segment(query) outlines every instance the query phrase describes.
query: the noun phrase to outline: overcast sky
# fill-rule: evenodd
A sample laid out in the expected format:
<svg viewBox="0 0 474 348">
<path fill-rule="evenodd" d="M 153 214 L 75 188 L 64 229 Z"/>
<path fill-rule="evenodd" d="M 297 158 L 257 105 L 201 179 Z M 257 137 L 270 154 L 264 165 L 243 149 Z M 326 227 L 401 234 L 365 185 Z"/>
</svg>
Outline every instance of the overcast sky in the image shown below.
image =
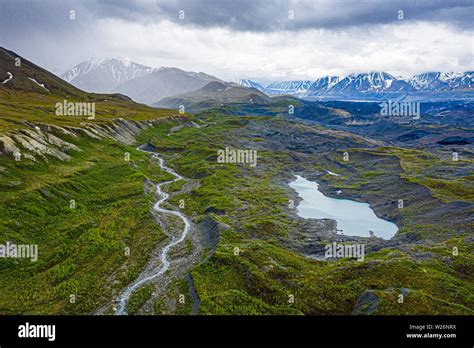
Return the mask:
<svg viewBox="0 0 474 348">
<path fill-rule="evenodd" d="M 405 76 L 428 71 L 463 71 L 474 70 L 474 0 L 306 0 L 161 0 L 157 1 L 107 0 L 0 0 L 0 45 L 12 50 L 30 60 L 58 74 L 80 62 L 95 57 L 124 57 L 152 67 L 171 66 L 193 71 L 202 71 L 227 80 L 249 78 L 261 81 L 293 79 L 312 79 L 328 75 L 346 75 L 353 72 L 386 71 L 397 76 Z M 76 18 L 71 19 L 72 10 Z"/>
</svg>

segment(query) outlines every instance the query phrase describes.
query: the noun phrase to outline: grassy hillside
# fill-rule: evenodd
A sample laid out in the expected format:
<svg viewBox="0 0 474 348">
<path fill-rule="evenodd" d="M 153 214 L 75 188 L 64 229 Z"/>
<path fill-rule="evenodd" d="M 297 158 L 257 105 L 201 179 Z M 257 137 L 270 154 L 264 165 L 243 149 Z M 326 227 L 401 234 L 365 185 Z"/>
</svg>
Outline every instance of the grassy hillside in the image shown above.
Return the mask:
<svg viewBox="0 0 474 348">
<path fill-rule="evenodd" d="M 63 103 L 63 99 L 55 95 L 43 95 L 32 92 L 21 92 L 0 87 L 0 133 L 4 134 L 11 130 L 26 127 L 22 122 L 27 121 L 34 123 L 40 123 L 51 124 L 59 126 L 80 126 L 82 122 L 103 124 L 115 119 L 121 118 L 135 120 L 148 120 L 176 115 L 178 114 L 175 110 L 157 109 L 127 101 L 111 99 L 106 96 L 96 96 L 90 95 L 85 99 L 74 98 L 66 100 L 73 102 L 81 102 L 86 101 L 95 103 L 95 120 L 89 120 L 84 116 L 57 116 L 55 112 L 55 107 L 56 103 Z"/>
<path fill-rule="evenodd" d="M 191 92 L 180 94 L 165 98 L 154 104 L 154 106 L 177 109 L 183 105 L 188 112 L 193 112 L 221 106 L 225 104 L 266 104 L 270 102 L 271 98 L 255 88 L 244 87 L 233 83 L 229 83 L 213 81 L 201 88 Z"/>
<path fill-rule="evenodd" d="M 10 72 L 14 77 L 0 86 L 0 221 L 0 243 L 37 244 L 39 253 L 38 261 L 5 259 L 0 264 L 0 314 L 24 314 L 91 313 L 137 276 L 146 263 L 152 248 L 165 236 L 151 214 L 150 205 L 154 199 L 145 189 L 145 181 L 150 179 L 158 181 L 164 178 L 159 168 L 133 146 L 127 146 L 112 138 L 120 139 L 108 125 L 119 119 L 138 121 L 164 120 L 177 114 L 174 110 L 155 109 L 134 103 L 124 96 L 91 94 L 79 90 L 50 73 L 10 51 L 0 48 L 0 80 L 4 82 Z M 84 116 L 64 116 L 55 114 L 55 104 L 62 101 L 95 103 L 96 117 L 91 121 Z M 78 130 L 85 122 L 96 125 L 112 136 L 99 138 L 87 136 Z M 8 139 L 13 140 L 23 155 L 34 154 L 36 159 L 24 156 L 16 162 L 6 148 Z M 62 161 L 48 153 L 48 146 L 67 155 L 67 160 Z M 38 156 L 38 150 L 46 147 L 43 155 Z M 15 66 L 16 58 L 20 58 L 20 66 Z M 52 126 L 65 127 L 60 131 Z M 43 130 L 34 130 L 39 124 Z M 75 302 L 71 304 L 71 296 L 75 297 Z M 43 88 L 29 78 L 35 79 Z M 76 207 L 70 208 L 72 200 Z M 22 146 L 19 136 L 25 141 Z"/>
<path fill-rule="evenodd" d="M 150 214 L 150 205 L 154 198 L 144 193 L 144 179 L 161 180 L 162 174 L 157 166 L 150 163 L 143 153 L 109 140 L 98 141 L 86 137 L 78 139 L 67 139 L 82 149 L 81 153 L 75 153 L 71 162 L 62 162 L 53 158 L 35 164 L 14 161 L 4 156 L 0 156 L 0 184 L 2 195 L 0 201 L 0 242 L 12 241 L 18 244 L 38 244 L 39 254 L 38 261 L 3 259 L 0 270 L 0 314 L 37 313 L 89 313 L 96 309 L 103 301 L 110 298 L 113 290 L 120 289 L 133 279 L 144 266 L 155 243 L 165 236 Z M 124 161 L 124 152 L 131 153 L 131 162 Z M 76 304 L 69 303 L 71 294 L 76 295 Z M 130 247 L 130 256 L 126 256 L 125 247 Z M 71 209 L 71 200 L 75 201 L 75 208 Z"/>
<path fill-rule="evenodd" d="M 87 93 L 80 90 L 40 67 L 13 52 L 0 47 L 0 134 L 4 134 L 10 130 L 26 127 L 22 121 L 28 121 L 34 123 L 43 123 L 61 126 L 78 126 L 83 122 L 103 123 L 115 119 L 121 118 L 137 120 L 146 120 L 175 115 L 177 111 L 150 108 L 131 101 L 128 97 L 116 94 L 112 95 Z M 64 103 L 65 100 L 72 103 L 79 102 L 95 103 L 95 119 L 89 121 L 86 116 L 56 116 L 56 103 Z M 1 83 L 9 79 L 9 72 L 13 78 L 7 82 Z"/>
</svg>

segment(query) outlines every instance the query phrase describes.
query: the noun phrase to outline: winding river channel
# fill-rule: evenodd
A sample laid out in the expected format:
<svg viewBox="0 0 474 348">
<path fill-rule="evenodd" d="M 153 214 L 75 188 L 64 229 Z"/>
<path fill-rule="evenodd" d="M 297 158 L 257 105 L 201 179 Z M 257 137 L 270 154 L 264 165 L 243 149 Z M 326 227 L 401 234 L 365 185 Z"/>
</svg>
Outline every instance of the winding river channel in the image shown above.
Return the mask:
<svg viewBox="0 0 474 348">
<path fill-rule="evenodd" d="M 162 187 L 167 184 L 178 181 L 184 178 L 165 165 L 165 161 L 159 155 L 153 152 L 152 158 L 158 160 L 161 169 L 175 176 L 175 179 L 168 181 L 162 182 L 156 185 L 156 192 L 159 198 L 158 201 L 154 204 L 153 209 L 157 212 L 175 216 L 181 219 L 185 225 L 179 238 L 171 238 L 171 241 L 162 248 L 160 255 L 161 265 L 157 268 L 150 271 L 143 272 L 135 281 L 128 285 L 119 297 L 115 315 L 127 315 L 126 306 L 131 296 L 138 288 L 160 276 L 166 272 L 169 269 L 170 263 L 168 256 L 170 249 L 183 241 L 189 232 L 191 224 L 189 220 L 185 215 L 178 211 L 170 210 L 162 208 L 161 206 L 165 201 L 169 199 L 170 195 L 162 190 Z M 137 149 L 145 152 L 152 153 L 144 150 L 139 146 Z"/>
</svg>

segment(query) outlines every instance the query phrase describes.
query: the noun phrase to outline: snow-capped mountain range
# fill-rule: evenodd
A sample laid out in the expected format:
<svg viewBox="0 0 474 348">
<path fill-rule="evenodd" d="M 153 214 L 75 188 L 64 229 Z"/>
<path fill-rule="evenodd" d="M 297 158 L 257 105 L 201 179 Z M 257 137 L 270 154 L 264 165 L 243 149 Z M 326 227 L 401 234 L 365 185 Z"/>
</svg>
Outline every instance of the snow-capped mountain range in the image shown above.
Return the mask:
<svg viewBox="0 0 474 348">
<path fill-rule="evenodd" d="M 265 85 L 251 80 L 239 80 L 238 83 L 248 87 L 254 87 L 267 94 L 272 95 L 276 95 L 287 94 L 302 97 L 333 96 L 342 96 L 346 97 L 385 93 L 391 93 L 398 94 L 425 91 L 437 92 L 450 91 L 470 91 L 474 90 L 474 72 L 457 73 L 431 72 L 417 75 L 407 79 L 397 78 L 390 74 L 385 72 L 373 72 L 367 73 L 351 74 L 343 78 L 332 76 L 323 77 L 316 80 L 301 80 L 277 82 L 270 83 Z"/>
<path fill-rule="evenodd" d="M 384 72 L 371 72 L 373 73 L 352 74 L 346 77 L 329 89 L 327 90 L 333 94 L 367 93 L 394 92 L 410 92 L 414 91 L 413 87 L 404 80 L 400 80 L 389 74 Z"/>
<path fill-rule="evenodd" d="M 443 92 L 474 91 L 474 71 L 461 73 L 427 72 L 405 79 L 396 77 L 386 72 L 375 72 L 351 74 L 345 77 L 328 76 L 313 80 L 295 80 L 269 83 L 265 84 L 247 79 L 238 80 L 238 84 L 250 88 L 254 88 L 268 95 L 291 95 L 304 98 L 317 98 L 350 99 L 359 100 L 384 98 L 388 95 L 395 98 L 418 92 L 428 94 Z M 164 98 L 200 89 L 212 81 L 224 82 L 213 76 L 200 72 L 191 72 L 171 67 L 154 68 L 133 62 L 128 59 L 120 58 L 108 58 L 106 59 L 94 59 L 82 62 L 65 72 L 61 77 L 68 82 L 77 87 L 88 92 L 107 93 L 120 93 L 128 96 L 135 101 L 151 105 Z"/>
</svg>

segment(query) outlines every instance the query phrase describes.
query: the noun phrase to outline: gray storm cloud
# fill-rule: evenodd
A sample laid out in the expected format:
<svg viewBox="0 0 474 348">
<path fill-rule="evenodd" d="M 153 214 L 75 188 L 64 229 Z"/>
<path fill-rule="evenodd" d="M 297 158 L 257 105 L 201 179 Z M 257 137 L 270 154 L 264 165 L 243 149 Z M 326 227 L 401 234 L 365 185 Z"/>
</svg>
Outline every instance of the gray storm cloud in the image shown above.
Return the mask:
<svg viewBox="0 0 474 348">
<path fill-rule="evenodd" d="M 219 74 L 224 78 L 250 77 L 265 78 L 313 77 L 327 73 L 348 73 L 352 71 L 381 69 L 408 74 L 416 71 L 450 69 L 454 60 L 460 69 L 472 69 L 474 8 L 474 1 L 402 0 L 395 1 L 373 0 L 311 0 L 307 1 L 287 0 L 164 0 L 160 1 L 102 0 L 0 0 L 0 44 L 58 73 L 82 60 L 92 57 L 123 56 L 154 66 L 167 65 Z M 70 11 L 75 11 L 75 20 L 70 19 Z"/>
<path fill-rule="evenodd" d="M 140 0 L 45 0 L 40 2 L 32 0 L 1 0 L 0 7 L 2 15 L 2 29 L 8 31 L 25 28 L 55 29 L 59 23 L 66 24 L 62 13 L 74 8 L 87 21 L 102 18 L 118 18 L 130 21 L 153 21 L 164 19 L 183 24 L 191 24 L 203 27 L 216 26 L 224 26 L 235 30 L 250 31 L 297 30 L 313 28 L 326 28 L 333 29 L 365 25 L 386 24 L 398 21 L 399 11 L 403 11 L 404 19 L 408 21 L 419 20 L 451 24 L 463 29 L 472 28 L 474 19 L 474 2 L 470 0 L 417 0 L 397 0 L 393 1 L 379 0 L 244 0 L 165 0 L 160 1 Z M 179 11 L 185 11 L 185 21 L 179 18 Z M 295 19 L 289 20 L 289 11 L 293 11 Z"/>
</svg>

